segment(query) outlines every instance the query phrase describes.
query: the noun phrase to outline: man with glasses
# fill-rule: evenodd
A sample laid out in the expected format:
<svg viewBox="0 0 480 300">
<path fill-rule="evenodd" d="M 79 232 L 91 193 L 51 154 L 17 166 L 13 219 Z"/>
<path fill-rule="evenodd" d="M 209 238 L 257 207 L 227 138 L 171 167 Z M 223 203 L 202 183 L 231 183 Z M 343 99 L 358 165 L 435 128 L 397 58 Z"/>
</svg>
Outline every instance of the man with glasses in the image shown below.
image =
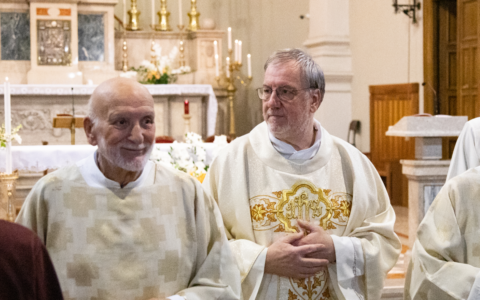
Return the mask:
<svg viewBox="0 0 480 300">
<path fill-rule="evenodd" d="M 264 84 L 257 92 L 262 102 L 264 120 L 247 135 L 234 140 L 212 163 L 204 185 L 218 203 L 223 216 L 226 230 L 241 273 L 244 299 L 379 299 L 387 272 L 394 266 L 400 252 L 401 245 L 393 230 L 395 215 L 380 177 L 369 160 L 355 148 L 341 139 L 331 136 L 313 116 L 324 98 L 325 84 L 323 73 L 310 56 L 298 49 L 288 49 L 275 52 L 266 62 Z"/>
</svg>

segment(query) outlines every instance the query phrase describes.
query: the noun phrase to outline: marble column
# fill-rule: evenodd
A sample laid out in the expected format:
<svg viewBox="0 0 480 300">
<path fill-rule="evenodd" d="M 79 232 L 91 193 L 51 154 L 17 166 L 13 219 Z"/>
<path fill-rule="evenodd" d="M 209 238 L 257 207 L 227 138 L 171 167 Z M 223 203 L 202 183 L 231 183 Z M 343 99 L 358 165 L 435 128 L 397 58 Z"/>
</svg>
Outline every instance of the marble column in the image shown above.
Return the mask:
<svg viewBox="0 0 480 300">
<path fill-rule="evenodd" d="M 352 58 L 350 45 L 349 12 L 349 0 L 310 0 L 310 21 L 309 36 L 307 40 L 304 44 L 310 54 L 324 71 L 326 82 L 326 93 L 322 104 L 316 114 L 316 117 L 331 134 L 346 140 L 348 131 L 349 124 L 352 119 L 352 89 L 351 85 L 353 76 L 352 69 Z"/>
</svg>

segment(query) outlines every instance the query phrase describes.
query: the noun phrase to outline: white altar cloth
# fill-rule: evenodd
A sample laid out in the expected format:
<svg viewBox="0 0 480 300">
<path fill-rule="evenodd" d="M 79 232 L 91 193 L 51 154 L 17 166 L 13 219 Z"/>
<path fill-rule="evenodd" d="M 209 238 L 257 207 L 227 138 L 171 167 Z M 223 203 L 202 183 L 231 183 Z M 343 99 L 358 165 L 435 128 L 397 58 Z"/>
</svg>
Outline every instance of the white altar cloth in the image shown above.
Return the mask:
<svg viewBox="0 0 480 300">
<path fill-rule="evenodd" d="M 161 85 L 144 85 L 152 95 L 193 95 L 207 95 L 209 96 L 207 111 L 207 136 L 215 135 L 215 130 L 218 107 L 218 103 L 212 86 L 207 84 L 163 84 Z M 17 85 L 11 84 L 11 95 L 83 95 L 91 95 L 97 86 L 95 85 L 53 85 L 15 84 Z M 3 100 L 4 86 L 0 84 L 0 94 Z"/>
<path fill-rule="evenodd" d="M 86 145 L 48 145 L 44 146 L 16 146 L 12 147 L 13 170 L 32 172 L 42 172 L 46 170 L 54 170 L 67 165 L 72 164 L 92 154 L 97 148 L 96 146 Z M 212 143 L 201 144 L 206 151 L 206 160 L 205 162 L 208 166 L 212 160 L 212 153 L 216 146 Z M 6 161 L 5 156 L 6 152 L 4 148 L 0 152 L 0 172 L 5 172 L 5 167 Z M 173 144 L 155 144 L 155 147 L 160 149 L 162 151 L 168 152 Z"/>
</svg>

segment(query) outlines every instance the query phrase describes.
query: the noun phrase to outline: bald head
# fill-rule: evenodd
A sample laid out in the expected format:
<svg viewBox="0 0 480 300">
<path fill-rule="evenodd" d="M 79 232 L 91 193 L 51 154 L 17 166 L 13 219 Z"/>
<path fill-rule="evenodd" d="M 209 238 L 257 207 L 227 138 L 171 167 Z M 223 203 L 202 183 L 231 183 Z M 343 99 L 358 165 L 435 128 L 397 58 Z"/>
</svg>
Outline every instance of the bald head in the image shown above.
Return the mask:
<svg viewBox="0 0 480 300">
<path fill-rule="evenodd" d="M 133 80 L 122 78 L 115 78 L 106 81 L 96 88 L 89 101 L 89 113 L 84 122 L 84 128 L 90 145 L 98 145 L 98 155 L 100 164 L 116 171 L 109 178 L 113 178 L 118 171 L 116 168 L 134 172 L 141 171 L 147 162 L 155 139 L 155 123 L 154 102 L 152 96 L 144 86 Z"/>
<path fill-rule="evenodd" d="M 147 89 L 142 85 L 136 81 L 127 78 L 117 77 L 106 81 L 99 85 L 94 91 L 89 100 L 88 107 L 88 116 L 95 125 L 99 118 L 105 119 L 108 115 L 108 109 L 115 106 L 135 106 L 133 107 L 148 105 L 154 106 L 153 98 Z"/>
</svg>

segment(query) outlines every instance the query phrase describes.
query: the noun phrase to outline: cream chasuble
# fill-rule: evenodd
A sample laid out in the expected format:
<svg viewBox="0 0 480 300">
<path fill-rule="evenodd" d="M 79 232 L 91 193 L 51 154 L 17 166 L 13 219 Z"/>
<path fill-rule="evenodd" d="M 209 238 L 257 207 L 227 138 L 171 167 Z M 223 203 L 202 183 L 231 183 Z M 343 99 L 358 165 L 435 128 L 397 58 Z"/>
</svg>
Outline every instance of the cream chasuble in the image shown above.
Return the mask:
<svg viewBox="0 0 480 300">
<path fill-rule="evenodd" d="M 480 206 L 478 202 L 480 197 L 480 166 L 455 177 L 447 182 L 435 199 L 424 218 L 419 226 L 405 283 L 405 299 L 443 299 L 447 300 L 454 299 L 480 300 Z"/>
<path fill-rule="evenodd" d="M 476 167 L 480 165 L 480 118 L 476 118 L 467 122 L 464 126 L 455 146 L 447 176 L 447 181 L 452 178 L 468 170 L 468 169 Z"/>
<path fill-rule="evenodd" d="M 179 295 L 187 299 L 238 299 L 240 292 L 238 271 L 226 238 L 217 205 L 204 192 L 199 182 L 190 176 L 154 163 L 140 184 L 130 184 L 122 189 L 113 185 L 106 188 L 89 185 L 76 165 L 63 168 L 44 177 L 36 184 L 28 196 L 16 222 L 28 227 L 38 234 L 48 249 L 61 284 L 65 299 L 88 300 L 116 300 L 121 299 L 138 300 Z"/>
<path fill-rule="evenodd" d="M 244 299 L 318 300 L 323 299 L 379 299 L 387 272 L 393 267 L 400 252 L 401 245 L 393 230 L 395 215 L 382 182 L 371 162 L 355 148 L 343 141 L 330 135 L 325 129 L 321 129 L 322 139 L 320 149 L 312 159 L 300 164 L 288 160 L 275 150 L 270 141 L 266 123 L 261 123 L 248 135 L 238 138 L 220 153 L 211 165 L 204 184 L 206 188 L 217 201 L 221 210 L 230 243 L 241 272 Z M 350 247 L 349 253 L 363 253 L 363 257 L 339 257 L 337 248 L 337 260 L 349 261 L 340 267 L 349 266 L 349 270 L 338 272 L 337 264 L 331 264 L 328 269 L 310 278 L 299 280 L 263 273 L 265 258 L 265 248 L 289 232 L 296 232 L 296 218 L 314 222 L 323 227 L 328 233 L 340 237 L 355 237 L 362 251 L 355 251 L 355 242 L 344 242 L 344 247 Z M 356 261 L 362 261 L 364 266 L 361 270 L 357 268 Z M 343 245 L 335 243 L 336 247 Z M 361 286 L 347 286 L 357 284 Z"/>
</svg>

